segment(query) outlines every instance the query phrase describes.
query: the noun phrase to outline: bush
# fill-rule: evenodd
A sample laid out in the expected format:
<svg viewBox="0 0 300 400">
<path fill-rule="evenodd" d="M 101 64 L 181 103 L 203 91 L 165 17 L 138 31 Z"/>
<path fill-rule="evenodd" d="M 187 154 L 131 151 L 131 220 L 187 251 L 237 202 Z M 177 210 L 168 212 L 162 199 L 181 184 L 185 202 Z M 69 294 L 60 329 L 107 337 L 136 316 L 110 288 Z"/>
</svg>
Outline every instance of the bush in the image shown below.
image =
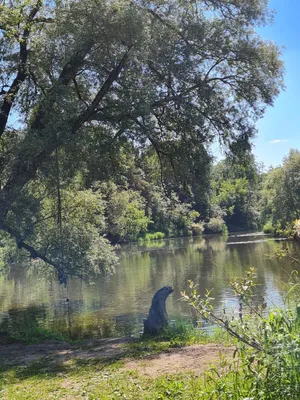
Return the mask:
<svg viewBox="0 0 300 400">
<path fill-rule="evenodd" d="M 263 232 L 266 234 L 274 234 L 275 230 L 275 229 L 272 224 L 271 222 L 267 222 L 263 227 Z"/>
<path fill-rule="evenodd" d="M 211 218 L 206 224 L 206 230 L 210 233 L 222 233 L 225 225 L 225 221 L 222 218 L 218 217 L 216 218 Z"/>
<path fill-rule="evenodd" d="M 191 225 L 192 235 L 195 236 L 199 236 L 203 233 L 204 229 L 204 223 L 202 222 L 197 222 L 199 223 L 194 223 Z"/>
<path fill-rule="evenodd" d="M 263 228 L 263 232 L 271 234 L 276 237 L 282 237 L 292 239 L 296 237 L 297 235 L 297 221 L 293 223 L 289 223 L 282 227 L 279 223 L 274 226 L 271 222 L 266 223 Z"/>
<path fill-rule="evenodd" d="M 230 364 L 227 362 L 223 370 L 212 368 L 205 381 L 208 385 L 206 393 L 215 395 L 207 398 L 230 399 L 236 400 L 241 399 L 272 399 L 277 400 L 291 399 L 298 400 L 300 396 L 300 340 L 299 333 L 300 307 L 265 310 L 266 306 L 263 300 L 259 307 L 254 299 L 256 284 L 256 276 L 255 271 L 252 267 L 247 273 L 245 278 L 237 279 L 230 282 L 238 298 L 240 305 L 238 314 L 234 317 L 224 309 L 221 315 L 214 312 L 211 302 L 210 291 L 202 298 L 197 292 L 194 284 L 190 281 L 190 294 L 183 293 L 184 298 L 202 318 L 221 327 L 235 339 L 236 348 L 234 360 Z"/>
<path fill-rule="evenodd" d="M 155 232 L 153 233 L 146 233 L 143 239 L 146 241 L 157 240 L 161 240 L 165 238 L 165 234 L 162 232 Z"/>
</svg>

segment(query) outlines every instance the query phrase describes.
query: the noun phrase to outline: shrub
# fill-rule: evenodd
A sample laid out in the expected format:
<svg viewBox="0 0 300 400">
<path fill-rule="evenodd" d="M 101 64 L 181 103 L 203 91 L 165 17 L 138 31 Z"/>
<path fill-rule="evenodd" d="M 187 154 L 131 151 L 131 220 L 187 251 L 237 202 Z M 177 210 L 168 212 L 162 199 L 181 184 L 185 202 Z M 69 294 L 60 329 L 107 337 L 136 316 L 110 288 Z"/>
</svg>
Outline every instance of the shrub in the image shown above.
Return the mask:
<svg viewBox="0 0 300 400">
<path fill-rule="evenodd" d="M 143 239 L 146 241 L 157 240 L 161 240 L 165 238 L 165 234 L 162 232 L 155 232 L 153 233 L 146 233 Z"/>
<path fill-rule="evenodd" d="M 206 230 L 211 233 L 222 233 L 223 231 L 223 227 L 225 226 L 225 222 L 222 218 L 218 217 L 216 218 L 212 218 L 207 222 L 206 226 Z"/>
<path fill-rule="evenodd" d="M 267 222 L 263 227 L 263 232 L 266 234 L 274 234 L 275 230 L 275 229 L 272 224 L 271 222 Z"/>
<path fill-rule="evenodd" d="M 191 225 L 192 235 L 195 236 L 199 236 L 203 233 L 204 229 L 204 223 L 202 222 L 197 222 L 199 223 L 194 223 Z"/>
<path fill-rule="evenodd" d="M 212 368 L 206 379 L 211 386 L 206 393 L 212 394 L 212 389 L 215 396 L 208 398 L 229 399 L 293 399 L 298 400 L 300 396 L 300 342 L 299 331 L 300 307 L 266 310 L 266 305 L 263 300 L 259 307 L 253 300 L 256 286 L 256 276 L 255 271 L 252 267 L 243 278 L 234 280 L 230 282 L 238 298 L 240 306 L 236 317 L 224 310 L 221 315 L 214 312 L 211 302 L 210 291 L 202 298 L 197 292 L 194 284 L 190 281 L 190 294 L 182 293 L 184 298 L 202 318 L 221 327 L 235 339 L 236 348 L 234 360 L 229 364 L 227 363 L 223 371 Z"/>
</svg>

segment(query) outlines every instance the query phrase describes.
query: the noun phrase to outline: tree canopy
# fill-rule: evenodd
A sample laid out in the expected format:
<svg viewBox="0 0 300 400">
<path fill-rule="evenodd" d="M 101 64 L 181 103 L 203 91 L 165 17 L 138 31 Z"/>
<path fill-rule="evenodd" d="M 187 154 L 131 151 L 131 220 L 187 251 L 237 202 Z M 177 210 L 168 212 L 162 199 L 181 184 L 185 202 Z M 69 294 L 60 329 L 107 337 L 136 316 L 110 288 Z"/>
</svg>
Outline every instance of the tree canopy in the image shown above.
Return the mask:
<svg viewBox="0 0 300 400">
<path fill-rule="evenodd" d="M 292 149 L 289 154 L 283 161 L 283 166 L 272 168 L 265 174 L 263 181 L 262 194 L 262 214 L 264 222 L 270 224 L 270 227 L 281 229 L 285 228 L 289 224 L 293 224 L 295 220 L 300 220 L 300 154 L 299 150 Z"/>
<path fill-rule="evenodd" d="M 114 254 L 103 234 L 100 221 L 105 213 L 97 205 L 92 214 L 79 211 L 72 216 L 69 211 L 72 185 L 89 190 L 71 201 L 84 209 L 102 196 L 92 183 L 107 181 L 114 176 L 117 181 L 124 170 L 123 160 L 135 152 L 141 158 L 146 154 L 154 154 L 164 195 L 172 197 L 175 191 L 182 200 L 186 193 L 189 200 L 202 198 L 211 158 L 210 145 L 217 140 L 228 153 L 239 154 L 249 152 L 251 140 L 255 133 L 255 122 L 273 102 L 282 86 L 283 67 L 277 45 L 261 39 L 254 29 L 270 21 L 271 17 L 266 0 L 202 0 L 191 2 L 176 0 L 62 1 L 22 0 L 12 1 L 0 0 L 0 229 L 15 239 L 18 248 L 26 250 L 34 258 L 38 257 L 55 267 L 62 282 L 66 282 L 66 274 L 73 273 L 83 276 L 115 265 Z M 136 204 L 135 210 L 119 211 L 125 225 L 133 213 L 143 227 L 150 216 L 141 213 L 142 199 L 132 190 L 123 201 Z M 117 207 L 121 193 L 116 190 L 113 199 Z"/>
</svg>

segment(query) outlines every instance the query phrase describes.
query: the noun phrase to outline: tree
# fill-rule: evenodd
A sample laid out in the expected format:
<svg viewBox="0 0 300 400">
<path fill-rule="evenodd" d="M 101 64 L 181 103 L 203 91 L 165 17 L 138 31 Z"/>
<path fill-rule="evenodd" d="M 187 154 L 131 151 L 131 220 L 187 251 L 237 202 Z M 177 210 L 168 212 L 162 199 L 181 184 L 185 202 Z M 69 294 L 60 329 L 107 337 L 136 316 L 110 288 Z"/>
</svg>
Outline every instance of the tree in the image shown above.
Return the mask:
<svg viewBox="0 0 300 400">
<path fill-rule="evenodd" d="M 262 213 L 264 222 L 270 222 L 274 227 L 285 228 L 287 224 L 291 223 L 300 218 L 300 153 L 298 150 L 292 149 L 287 157 L 286 156 L 281 167 L 273 168 L 265 174 L 263 182 L 262 201 Z"/>
<path fill-rule="evenodd" d="M 212 180 L 211 184 L 212 188 L 211 204 L 211 208 L 210 212 L 212 217 L 220 220 L 224 219 L 227 224 L 233 228 L 251 229 L 256 228 L 260 225 L 260 216 L 258 204 L 261 186 L 259 168 L 255 161 L 254 156 L 250 153 L 245 153 L 242 160 L 237 160 L 229 157 L 215 165 L 212 170 Z"/>
<path fill-rule="evenodd" d="M 113 183 L 111 183 L 102 185 L 101 190 L 105 193 L 106 203 L 106 230 L 113 241 L 126 240 L 132 241 L 133 240 L 137 240 L 139 234 L 141 234 L 146 231 L 150 220 L 150 218 L 145 215 L 145 204 L 144 200 L 138 191 L 135 191 L 131 189 L 126 190 L 122 190 Z"/>
<path fill-rule="evenodd" d="M 15 238 L 18 247 L 29 252 L 32 257 L 39 257 L 56 268 L 62 281 L 66 281 L 66 275 L 71 267 L 69 262 L 51 260 L 35 238 L 35 221 L 40 219 L 42 197 L 51 195 L 54 187 L 57 194 L 57 215 L 52 217 L 61 221 L 62 206 L 59 192 L 67 186 L 78 171 L 82 147 L 97 135 L 100 149 L 103 138 L 117 144 L 121 141 L 130 142 L 141 151 L 146 146 L 153 146 L 162 165 L 168 163 L 175 170 L 180 170 L 179 181 L 184 190 L 190 183 L 185 178 L 194 174 L 182 174 L 182 162 L 187 172 L 206 163 L 208 146 L 217 138 L 228 151 L 238 152 L 247 149 L 255 131 L 255 120 L 263 115 L 265 107 L 272 104 L 282 84 L 283 69 L 278 48 L 273 44 L 262 40 L 255 32 L 255 27 L 269 21 L 269 12 L 265 0 L 200 0 L 193 3 L 176 0 L 143 1 L 125 0 L 108 1 L 100 0 L 44 3 L 40 0 L 10 2 L 2 0 L 0 4 L 0 96 L 0 174 L 0 229 Z M 17 131 L 12 123 L 15 117 L 22 123 Z M 32 192 L 41 183 L 45 190 Z M 57 227 L 62 231 L 60 222 Z"/>
</svg>

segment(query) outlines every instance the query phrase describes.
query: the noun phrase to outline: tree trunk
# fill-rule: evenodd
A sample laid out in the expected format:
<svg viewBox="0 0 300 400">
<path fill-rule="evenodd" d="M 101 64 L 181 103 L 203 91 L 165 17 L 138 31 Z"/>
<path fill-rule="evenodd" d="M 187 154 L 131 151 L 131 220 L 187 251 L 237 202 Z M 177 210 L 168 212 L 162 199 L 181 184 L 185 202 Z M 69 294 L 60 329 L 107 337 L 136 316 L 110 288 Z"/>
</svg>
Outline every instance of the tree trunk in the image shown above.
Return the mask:
<svg viewBox="0 0 300 400">
<path fill-rule="evenodd" d="M 150 307 L 148 318 L 144 320 L 144 330 L 143 335 L 155 335 L 161 332 L 168 324 L 168 315 L 166 311 L 166 305 L 165 303 L 167 298 L 174 290 L 169 286 L 165 286 L 157 291 L 154 296 L 152 300 L 151 309 Z"/>
</svg>

